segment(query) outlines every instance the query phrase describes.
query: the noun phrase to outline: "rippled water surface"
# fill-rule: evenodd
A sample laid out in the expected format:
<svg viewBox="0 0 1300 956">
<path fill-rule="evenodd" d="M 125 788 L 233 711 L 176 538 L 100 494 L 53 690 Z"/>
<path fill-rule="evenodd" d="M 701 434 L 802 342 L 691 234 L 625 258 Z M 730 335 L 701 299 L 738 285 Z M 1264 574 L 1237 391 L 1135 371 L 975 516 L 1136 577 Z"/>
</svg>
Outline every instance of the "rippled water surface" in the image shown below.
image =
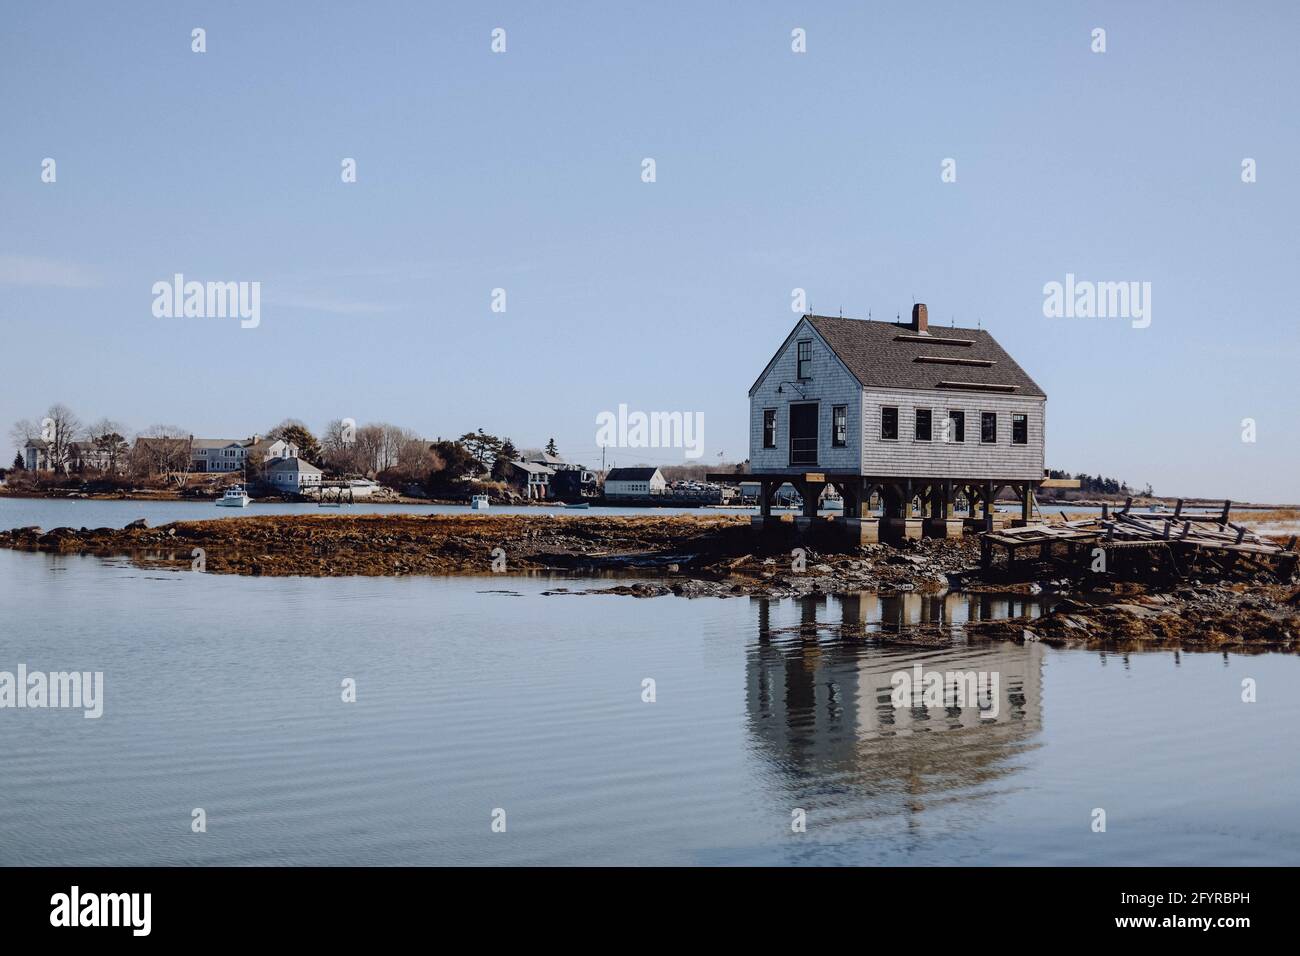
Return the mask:
<svg viewBox="0 0 1300 956">
<path fill-rule="evenodd" d="M 1295 749 L 1300 661 L 1293 657 L 1157 653 L 1123 656 L 1015 645 L 906 648 L 862 636 L 860 625 L 1003 615 L 1023 610 L 998 599 L 857 596 L 803 601 L 542 595 L 555 581 L 510 578 L 268 579 L 142 570 L 100 559 L 0 552 L 0 669 L 104 671 L 105 713 L 93 721 L 72 710 L 0 710 L 0 864 L 320 864 L 1295 863 L 1300 861 L 1300 771 Z M 892 706 L 892 675 L 922 669 L 998 674 L 997 717 L 981 718 L 977 707 Z M 1240 702 L 1245 677 L 1257 680 L 1259 703 Z M 191 833 L 191 812 L 203 807 L 209 832 Z M 1091 832 L 1093 808 L 1106 809 L 1107 831 Z M 356 679 L 357 702 L 341 701 L 343 679 Z M 806 811 L 807 833 L 792 832 L 793 811 Z M 506 833 L 490 830 L 496 808 L 506 810 Z M 654 680 L 656 701 L 642 701 L 646 678 Z"/>
</svg>

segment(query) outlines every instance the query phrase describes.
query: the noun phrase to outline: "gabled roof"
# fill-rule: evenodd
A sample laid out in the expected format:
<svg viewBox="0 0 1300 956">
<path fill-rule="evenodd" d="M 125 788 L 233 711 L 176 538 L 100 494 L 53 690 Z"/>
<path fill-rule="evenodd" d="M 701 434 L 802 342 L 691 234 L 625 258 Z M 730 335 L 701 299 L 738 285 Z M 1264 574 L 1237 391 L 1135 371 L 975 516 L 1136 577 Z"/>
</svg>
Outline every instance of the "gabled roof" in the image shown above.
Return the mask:
<svg viewBox="0 0 1300 956">
<path fill-rule="evenodd" d="M 807 319 L 854 376 L 866 387 L 907 388 L 979 391 L 1001 391 L 1015 395 L 1045 397 L 1045 393 L 1037 385 L 986 330 L 963 328 L 931 328 L 928 334 L 917 334 L 909 323 L 894 323 L 809 315 Z"/>
<path fill-rule="evenodd" d="M 222 449 L 234 446 L 242 447 L 244 442 L 237 439 L 214 439 L 194 438 L 191 445 L 195 449 Z"/>
<path fill-rule="evenodd" d="M 917 334 L 910 324 L 809 315 L 799 321 L 806 321 L 863 387 L 995 392 L 1032 397 L 1046 397 L 1042 390 L 985 329 L 931 327 L 929 334 Z M 800 326 L 797 324 L 750 391 L 757 387 Z"/>
<path fill-rule="evenodd" d="M 606 481 L 612 480 L 617 481 L 650 481 L 659 471 L 658 467 L 626 467 L 611 469 L 606 476 Z"/>
<path fill-rule="evenodd" d="M 276 458 L 264 465 L 263 470 L 268 472 L 295 471 L 302 474 L 323 474 L 322 470 L 302 459 L 296 458 Z"/>
<path fill-rule="evenodd" d="M 556 470 L 533 461 L 511 461 L 512 465 L 522 471 L 534 474 L 554 475 Z"/>
<path fill-rule="evenodd" d="M 544 451 L 526 460 L 532 462 L 547 465 L 562 465 L 567 463 L 562 458 L 555 456 Z"/>
</svg>

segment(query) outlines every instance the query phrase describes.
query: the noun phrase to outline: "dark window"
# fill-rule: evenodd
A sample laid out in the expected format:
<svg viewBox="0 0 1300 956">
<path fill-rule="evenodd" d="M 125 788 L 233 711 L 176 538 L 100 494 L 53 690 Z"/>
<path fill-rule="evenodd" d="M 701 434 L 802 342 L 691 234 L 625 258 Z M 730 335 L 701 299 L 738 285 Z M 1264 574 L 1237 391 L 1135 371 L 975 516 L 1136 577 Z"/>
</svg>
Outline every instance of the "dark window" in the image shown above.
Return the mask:
<svg viewBox="0 0 1300 956">
<path fill-rule="evenodd" d="M 818 459 L 819 407 L 817 403 L 801 403 L 789 405 L 790 452 L 790 465 L 816 465 Z"/>
<path fill-rule="evenodd" d="M 835 405 L 832 410 L 833 419 L 832 426 L 832 446 L 837 447 L 845 447 L 847 442 L 847 405 Z"/>
<path fill-rule="evenodd" d="M 952 411 L 950 410 L 948 414 L 949 424 L 949 432 L 947 438 L 948 442 L 964 443 L 965 439 L 964 434 L 964 411 Z"/>
<path fill-rule="evenodd" d="M 915 440 L 920 441 L 931 441 L 931 420 L 932 418 L 930 409 L 917 409 L 915 412 Z"/>
<path fill-rule="evenodd" d="M 811 378 L 811 341 L 801 341 L 797 343 L 797 378 L 800 380 L 806 380 Z"/>
<path fill-rule="evenodd" d="M 1013 444 L 1028 444 L 1028 433 L 1027 416 L 1023 414 L 1012 414 L 1012 440 Z"/>
<path fill-rule="evenodd" d="M 774 449 L 777 447 L 776 442 L 776 409 L 765 409 L 763 413 L 763 448 L 768 449 Z"/>
<path fill-rule="evenodd" d="M 882 407 L 881 414 L 881 438 L 884 440 L 897 440 L 898 436 L 898 407 Z"/>
<path fill-rule="evenodd" d="M 996 443 L 997 439 L 997 418 L 996 413 L 990 412 L 981 412 L 981 443 Z"/>
</svg>

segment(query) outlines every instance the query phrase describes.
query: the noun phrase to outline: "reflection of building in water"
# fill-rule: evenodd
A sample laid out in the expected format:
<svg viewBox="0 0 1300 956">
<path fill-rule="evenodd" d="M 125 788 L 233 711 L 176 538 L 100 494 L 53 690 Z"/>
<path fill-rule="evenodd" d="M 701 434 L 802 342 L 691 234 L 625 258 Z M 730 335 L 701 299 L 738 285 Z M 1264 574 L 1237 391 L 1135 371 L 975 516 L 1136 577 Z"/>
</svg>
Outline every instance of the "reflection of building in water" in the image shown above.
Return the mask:
<svg viewBox="0 0 1300 956">
<path fill-rule="evenodd" d="M 747 656 L 747 703 L 749 726 L 763 753 L 798 785 L 831 778 L 842 784 L 847 776 L 858 790 L 905 795 L 908 809 L 920 809 L 917 799 L 993 781 L 1015 772 L 1014 759 L 1041 729 L 1042 647 L 1036 643 L 965 644 L 960 635 L 935 647 L 883 645 L 869 632 L 934 624 L 948 624 L 1023 613 L 1022 600 L 973 595 L 926 596 L 910 594 L 886 597 L 863 594 L 832 598 L 804 598 L 798 602 L 799 623 L 773 627 L 773 614 L 785 609 L 767 600 L 757 600 L 758 637 Z M 911 670 L 918 663 L 927 672 L 998 672 L 996 719 L 981 718 L 977 706 L 893 706 L 893 674 Z"/>
</svg>

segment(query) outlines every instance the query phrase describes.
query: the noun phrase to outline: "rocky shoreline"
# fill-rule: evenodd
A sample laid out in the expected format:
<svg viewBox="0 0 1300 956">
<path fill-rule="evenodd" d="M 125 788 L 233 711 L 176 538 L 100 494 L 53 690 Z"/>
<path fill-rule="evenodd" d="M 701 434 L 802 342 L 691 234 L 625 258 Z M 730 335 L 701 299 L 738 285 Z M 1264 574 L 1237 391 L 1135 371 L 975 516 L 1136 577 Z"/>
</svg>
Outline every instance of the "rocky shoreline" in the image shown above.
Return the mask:
<svg viewBox="0 0 1300 956">
<path fill-rule="evenodd" d="M 1014 578 L 980 571 L 978 537 L 867 545 L 846 553 L 819 553 L 791 538 L 757 540 L 746 515 L 562 516 L 548 515 L 275 515 L 177 522 L 152 529 L 139 520 L 124 529 L 23 528 L 0 533 L 0 547 L 37 552 L 126 557 L 137 565 L 258 576 L 349 576 L 554 574 L 583 578 L 583 587 L 556 586 L 545 594 L 622 594 L 640 597 L 797 597 L 861 592 L 938 594 L 950 591 L 1036 594 L 1049 598 L 1053 608 L 1041 617 L 975 622 L 964 626 L 968 638 L 1036 641 L 1068 646 L 1137 646 L 1300 651 L 1300 590 L 1293 583 L 1248 576 L 1230 580 L 1182 582 L 1125 582 L 1051 565 L 1019 567 Z M 592 578 L 614 578 L 608 586 L 590 587 Z M 935 635 L 914 633 L 908 639 L 926 640 Z"/>
</svg>

